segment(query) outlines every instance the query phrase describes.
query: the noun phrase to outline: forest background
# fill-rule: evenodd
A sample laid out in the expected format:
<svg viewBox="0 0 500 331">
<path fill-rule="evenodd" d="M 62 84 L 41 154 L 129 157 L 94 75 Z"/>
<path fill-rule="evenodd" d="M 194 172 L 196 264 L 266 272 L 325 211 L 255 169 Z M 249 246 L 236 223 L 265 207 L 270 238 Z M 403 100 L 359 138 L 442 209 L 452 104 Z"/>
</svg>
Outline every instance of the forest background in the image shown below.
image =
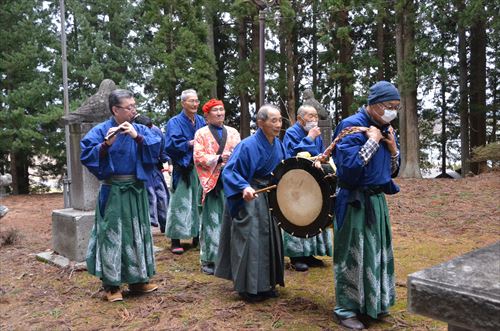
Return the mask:
<svg viewBox="0 0 500 331">
<path fill-rule="evenodd" d="M 331 114 L 334 125 L 365 104 L 369 86 L 381 79 L 396 83 L 401 93 L 403 110 L 395 124 L 398 128 L 403 161 L 401 172 L 402 177 L 419 178 L 424 170 L 436 165 L 436 155 L 443 174 L 453 165 L 460 168 L 463 175 L 484 172 L 488 166 L 485 159 L 471 163 L 471 152 L 477 146 L 498 145 L 497 119 L 500 66 L 499 2 L 492 0 L 397 0 L 393 1 L 321 0 L 280 0 L 265 10 L 266 101 L 280 106 L 285 119 L 284 129 L 293 123 L 305 88 L 311 88 L 318 99 Z M 179 93 L 186 88 L 196 88 L 202 103 L 213 97 L 224 100 L 228 124 L 238 128 L 243 137 L 249 136 L 258 100 L 259 9 L 251 1 L 190 0 L 65 0 L 70 111 L 76 110 L 88 96 L 94 94 L 103 79 L 110 78 L 120 86 L 135 91 L 141 112 L 151 116 L 159 127 L 180 111 Z M 64 115 L 61 52 L 61 26 L 60 1 L 7 0 L 0 3 L 0 173 L 11 173 L 13 177 L 12 193 L 21 194 L 45 190 L 34 182 L 34 178 L 62 177 L 66 164 L 64 128 L 59 118 Z"/>
</svg>

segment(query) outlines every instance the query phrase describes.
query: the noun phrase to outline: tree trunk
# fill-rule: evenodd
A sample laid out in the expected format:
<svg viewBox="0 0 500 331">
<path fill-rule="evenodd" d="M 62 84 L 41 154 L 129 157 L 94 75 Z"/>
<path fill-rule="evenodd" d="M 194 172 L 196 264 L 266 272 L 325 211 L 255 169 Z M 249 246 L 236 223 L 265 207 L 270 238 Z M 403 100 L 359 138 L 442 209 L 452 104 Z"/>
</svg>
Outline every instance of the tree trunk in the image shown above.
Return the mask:
<svg viewBox="0 0 500 331">
<path fill-rule="evenodd" d="M 317 7 L 318 5 L 317 1 L 312 1 L 312 31 L 311 29 L 312 36 L 312 61 L 311 65 L 312 71 L 312 90 L 315 96 L 317 94 L 318 82 L 318 44 L 317 27 L 316 16 L 318 15 L 318 11 Z"/>
<path fill-rule="evenodd" d="M 259 50 L 259 18 L 257 14 L 256 16 L 252 17 L 252 38 L 251 42 L 252 50 L 252 54 L 250 57 L 251 64 L 250 66 L 253 76 L 257 78 L 256 81 L 257 83 L 255 87 L 255 102 L 256 108 L 255 113 L 257 112 L 259 107 L 260 93 L 260 88 L 258 83 L 259 81 L 259 56 L 258 58 Z"/>
<path fill-rule="evenodd" d="M 488 143 L 492 143 L 496 142 L 497 130 L 497 120 L 498 108 L 497 108 L 500 103 L 498 99 L 498 90 L 497 88 L 493 88 L 492 97 L 492 130 L 491 134 L 488 138 Z M 495 73 L 491 78 L 491 86 L 494 87 L 498 86 L 498 77 Z"/>
<path fill-rule="evenodd" d="M 470 172 L 470 167 L 469 126 L 468 99 L 468 88 L 467 84 L 468 80 L 467 47 L 466 42 L 466 33 L 464 25 L 459 20 L 458 25 L 458 47 L 459 69 L 459 102 L 460 122 L 461 156 L 461 176 L 464 177 Z M 464 0 L 457 0 L 457 16 L 465 10 L 465 5 Z"/>
<path fill-rule="evenodd" d="M 240 107 L 240 134 L 242 138 L 250 137 L 250 122 L 249 103 L 249 99 L 248 95 L 247 90 L 240 85 L 239 87 Z M 238 56 L 241 68 L 245 61 L 248 61 L 248 55 L 246 43 L 247 43 L 247 34 L 246 23 L 244 18 L 240 18 L 237 22 L 238 26 Z"/>
<path fill-rule="evenodd" d="M 286 43 L 283 41 L 286 37 L 286 30 L 283 15 L 282 16 L 280 21 L 279 28 L 280 41 L 279 44 L 279 49 L 282 60 L 278 62 L 280 68 L 278 73 L 278 77 L 280 84 L 278 84 L 279 104 L 280 111 L 284 120 L 282 125 L 285 127 L 289 126 L 291 119 L 288 113 L 287 106 L 285 102 L 287 99 L 287 54 Z"/>
<path fill-rule="evenodd" d="M 30 164 L 29 159 L 27 155 L 21 152 L 11 152 L 11 164 L 10 168 L 12 177 L 12 184 L 13 194 L 29 194 L 29 171 L 28 171 Z"/>
<path fill-rule="evenodd" d="M 444 176 L 446 173 L 446 159 L 447 155 L 446 146 L 447 141 L 446 126 L 447 111 L 446 104 L 446 76 L 445 72 L 446 72 L 444 55 L 441 55 L 441 69 L 442 71 L 440 81 L 441 79 L 441 109 L 442 107 L 441 114 L 441 172 Z"/>
<path fill-rule="evenodd" d="M 216 54 L 214 35 L 214 18 L 212 12 L 209 8 L 205 8 L 205 17 L 207 24 L 207 45 L 217 64 L 218 56 L 217 58 Z M 210 98 L 216 98 L 217 96 L 217 80 L 210 90 Z M 219 69 L 215 72 L 217 73 L 216 77 L 219 77 Z M 217 69 L 221 66 L 217 65 Z"/>
<path fill-rule="evenodd" d="M 478 9 L 475 19 L 471 27 L 471 57 L 470 64 L 471 68 L 470 87 L 470 138 L 471 148 L 486 145 L 486 34 L 484 14 L 483 9 Z M 476 162 L 471 164 L 471 169 L 474 174 L 478 174 L 487 170 L 486 161 L 483 162 Z"/>
<path fill-rule="evenodd" d="M 224 45 L 223 40 L 228 37 L 224 35 L 222 31 L 222 27 L 220 19 L 216 16 L 213 16 L 214 38 L 214 57 L 216 68 L 215 68 L 217 80 L 215 84 L 215 88 L 216 92 L 215 97 L 222 101 L 227 93 L 226 85 L 226 80 L 227 76 L 224 67 L 225 69 L 223 50 L 226 46 Z M 219 44 L 222 43 L 222 46 Z"/>
<path fill-rule="evenodd" d="M 290 126 L 294 125 L 296 118 L 296 113 L 295 90 L 295 83 L 294 76 L 295 78 L 294 68 L 295 56 L 293 50 L 293 43 L 294 43 L 292 31 L 288 31 L 286 38 L 286 46 L 285 44 L 286 52 L 286 57 L 287 95 L 287 110 L 290 121 Z"/>
<path fill-rule="evenodd" d="M 421 178 L 421 174 L 419 164 L 419 142 L 418 123 L 416 99 L 417 94 L 415 60 L 414 36 L 415 9 L 413 0 L 399 0 L 396 6 L 397 25 L 396 32 L 396 46 L 399 89 L 401 96 L 401 101 L 402 109 L 399 120 L 401 137 L 400 142 L 402 161 L 400 173 L 400 177 L 411 178 Z"/>
<path fill-rule="evenodd" d="M 385 64 L 384 57 L 384 19 L 385 13 L 384 8 L 379 8 L 376 20 L 377 35 L 376 42 L 378 64 L 377 71 L 377 81 L 385 80 L 384 69 L 384 62 Z"/>
<path fill-rule="evenodd" d="M 352 52 L 353 50 L 351 42 L 348 38 L 342 38 L 338 41 L 340 46 L 339 55 L 339 62 L 343 71 L 340 78 L 341 88 L 341 96 L 342 120 L 350 116 L 350 109 L 354 99 L 353 90 L 353 83 L 352 79 L 353 75 L 351 66 L 352 60 Z M 338 12 L 338 20 L 339 28 L 349 28 L 348 15 L 348 10 L 342 10 Z"/>
</svg>

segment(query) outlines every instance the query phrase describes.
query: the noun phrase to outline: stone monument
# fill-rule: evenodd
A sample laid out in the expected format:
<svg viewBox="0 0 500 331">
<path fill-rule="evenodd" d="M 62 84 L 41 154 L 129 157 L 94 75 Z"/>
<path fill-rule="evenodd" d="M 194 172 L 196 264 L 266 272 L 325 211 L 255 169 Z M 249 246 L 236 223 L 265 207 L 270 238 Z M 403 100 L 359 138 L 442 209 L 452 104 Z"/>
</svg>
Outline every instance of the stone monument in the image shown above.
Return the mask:
<svg viewBox="0 0 500 331">
<path fill-rule="evenodd" d="M 500 330 L 500 241 L 494 244 L 474 251 L 441 264 L 409 275 L 407 283 L 408 293 L 408 311 L 419 314 L 446 322 L 450 331 L 479 330 Z"/>
<path fill-rule="evenodd" d="M 53 210 L 52 217 L 52 244 L 54 252 L 45 252 L 37 255 L 39 259 L 49 261 L 61 265 L 65 265 L 70 261 L 81 262 L 85 260 L 89 237 L 94 221 L 94 212 L 97 195 L 99 191 L 99 181 L 80 163 L 80 141 L 92 127 L 110 117 L 108 98 L 111 91 L 117 88 L 113 80 L 105 79 L 100 85 L 98 92 L 89 98 L 75 111 L 63 117 L 65 125 L 69 125 L 70 137 L 70 151 L 71 181 L 70 191 L 71 201 L 70 208 Z M 70 260 L 65 262 L 64 258 Z"/>
<path fill-rule="evenodd" d="M 6 191 L 5 188 L 9 186 L 12 182 L 12 177 L 9 173 L 4 175 L 0 175 L 0 198 L 5 195 L 6 195 Z M 0 204 L 0 218 L 1 218 L 7 214 L 9 210 L 6 206 Z"/>
<path fill-rule="evenodd" d="M 310 89 L 305 89 L 303 93 L 303 100 L 302 105 L 308 105 L 314 107 L 317 111 L 319 118 L 318 125 L 321 130 L 321 135 L 325 149 L 331 144 L 332 138 L 332 120 L 328 112 L 320 102 L 315 99 L 313 91 Z"/>
</svg>

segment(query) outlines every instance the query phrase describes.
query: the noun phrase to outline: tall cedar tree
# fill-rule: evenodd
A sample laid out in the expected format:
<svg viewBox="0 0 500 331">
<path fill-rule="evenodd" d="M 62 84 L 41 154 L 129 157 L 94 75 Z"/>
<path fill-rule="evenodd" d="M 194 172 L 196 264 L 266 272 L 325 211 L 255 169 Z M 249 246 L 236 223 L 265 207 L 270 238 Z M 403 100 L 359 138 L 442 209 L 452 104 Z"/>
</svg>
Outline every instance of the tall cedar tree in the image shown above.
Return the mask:
<svg viewBox="0 0 500 331">
<path fill-rule="evenodd" d="M 12 174 L 13 181 L 12 186 L 14 194 L 25 194 L 30 192 L 30 168 L 35 162 L 36 158 L 40 159 L 51 154 L 61 169 L 61 162 L 64 158 L 63 131 L 57 129 L 57 120 L 62 114 L 62 107 L 56 105 L 59 94 L 58 70 L 54 66 L 61 64 L 55 60 L 54 54 L 58 54 L 57 48 L 59 44 L 51 21 L 50 10 L 42 6 L 41 2 L 32 0 L 22 0 L 18 1 L 5 1 L 0 3 L 0 29 L 1 33 L 0 54 L 1 89 L 0 102 L 0 142 L 0 155 L 3 159 L 10 155 L 10 165 L 4 168 Z"/>
<path fill-rule="evenodd" d="M 414 28 L 415 20 L 415 5 L 413 0 L 398 0 L 396 4 L 396 13 L 397 21 L 396 38 L 397 60 L 399 88 L 401 95 L 402 110 L 399 117 L 401 138 L 400 139 L 402 164 L 401 167 L 400 176 L 408 178 L 421 178 L 419 163 L 419 142 L 417 108 L 417 87 L 415 61 L 415 44 L 414 46 L 415 34 Z"/>
<path fill-rule="evenodd" d="M 153 0 L 143 2 L 141 10 L 142 14 L 141 19 L 144 30 L 140 32 L 147 37 L 145 49 L 149 57 L 150 74 L 145 84 L 145 91 L 155 96 L 151 103 L 151 108 L 166 107 L 166 120 L 180 112 L 180 96 L 182 90 L 192 88 L 196 90 L 202 103 L 208 101 L 216 83 L 214 54 L 209 49 L 207 45 L 207 25 L 204 20 L 203 7 L 201 3 L 184 0 L 174 1 Z"/>
<path fill-rule="evenodd" d="M 472 14 L 472 23 L 470 31 L 470 47 L 471 51 L 470 58 L 470 68 L 471 72 L 470 81 L 470 138 L 471 148 L 482 146 L 486 144 L 486 39 L 486 16 L 484 8 L 484 1 L 480 0 L 472 0 L 470 5 Z M 486 170 L 486 161 L 481 162 L 476 162 L 471 164 L 471 170 L 474 174 L 478 174 Z"/>
</svg>

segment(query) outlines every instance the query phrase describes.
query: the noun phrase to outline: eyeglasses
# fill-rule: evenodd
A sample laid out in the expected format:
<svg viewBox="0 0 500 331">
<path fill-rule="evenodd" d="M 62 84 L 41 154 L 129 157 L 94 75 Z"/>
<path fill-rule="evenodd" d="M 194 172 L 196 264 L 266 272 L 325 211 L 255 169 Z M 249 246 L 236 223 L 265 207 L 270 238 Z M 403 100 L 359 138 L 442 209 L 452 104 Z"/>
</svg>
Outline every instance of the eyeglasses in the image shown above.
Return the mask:
<svg viewBox="0 0 500 331">
<path fill-rule="evenodd" d="M 193 99 L 189 100 L 184 101 L 191 104 L 199 104 L 200 102 L 200 100 L 196 99 Z"/>
<path fill-rule="evenodd" d="M 134 104 L 133 104 L 131 105 L 130 105 L 126 107 L 119 106 L 115 106 L 115 107 L 130 111 L 136 110 L 137 108 L 138 107 Z"/>
<path fill-rule="evenodd" d="M 396 106 L 391 105 L 389 104 L 381 103 L 381 104 L 385 109 L 398 111 L 398 112 L 402 110 L 402 106 L 403 105 L 399 104 Z"/>
</svg>

